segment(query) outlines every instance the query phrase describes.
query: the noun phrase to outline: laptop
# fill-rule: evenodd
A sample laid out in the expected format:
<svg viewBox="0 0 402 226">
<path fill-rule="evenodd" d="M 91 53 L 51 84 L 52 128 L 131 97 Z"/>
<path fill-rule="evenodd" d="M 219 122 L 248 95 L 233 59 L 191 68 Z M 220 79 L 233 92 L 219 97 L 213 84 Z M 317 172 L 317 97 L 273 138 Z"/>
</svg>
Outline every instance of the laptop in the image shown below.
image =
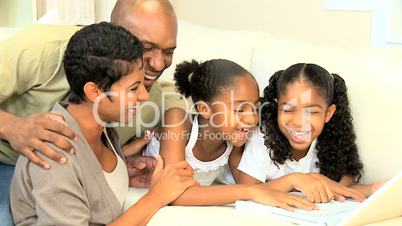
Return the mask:
<svg viewBox="0 0 402 226">
<path fill-rule="evenodd" d="M 262 216 L 273 217 L 277 218 L 301 225 L 313 225 L 336 226 L 350 226 L 361 225 L 378 222 L 402 216 L 402 171 L 387 182 L 367 199 L 362 203 L 352 200 L 345 200 L 344 202 L 332 201 L 325 203 L 318 203 L 319 210 L 308 211 L 296 208 L 294 212 L 287 211 L 283 209 L 266 205 L 259 204 L 251 201 L 236 201 L 236 209 L 248 212 Z"/>
</svg>

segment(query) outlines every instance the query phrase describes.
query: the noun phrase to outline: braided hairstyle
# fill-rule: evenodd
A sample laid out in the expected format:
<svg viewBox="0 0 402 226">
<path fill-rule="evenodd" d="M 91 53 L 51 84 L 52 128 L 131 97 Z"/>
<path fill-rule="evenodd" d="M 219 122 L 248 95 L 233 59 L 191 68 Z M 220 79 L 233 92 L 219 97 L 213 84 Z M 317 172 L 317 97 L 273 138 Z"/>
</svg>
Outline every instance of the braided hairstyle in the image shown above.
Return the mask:
<svg viewBox="0 0 402 226">
<path fill-rule="evenodd" d="M 123 27 L 118 26 L 105 22 L 90 25 L 83 28 L 74 34 L 71 38 L 65 51 L 63 62 L 67 80 L 71 89 L 69 100 L 72 103 L 78 104 L 85 100 L 84 85 L 88 82 L 93 82 L 99 86 L 103 91 L 108 91 L 114 82 L 118 80 L 123 76 L 127 75 L 134 71 L 135 66 L 142 68 L 143 66 L 142 58 L 143 54 L 143 47 L 139 40 Z"/>
<path fill-rule="evenodd" d="M 223 59 L 215 59 L 200 63 L 194 60 L 190 62 L 186 61 L 176 66 L 174 77 L 178 91 L 186 97 L 192 96 L 191 97 L 194 103 L 201 101 L 210 102 L 215 97 L 220 94 L 224 88 L 230 87 L 233 83 L 236 76 L 248 75 L 255 79 L 248 71 L 239 65 L 231 61 Z"/>
<path fill-rule="evenodd" d="M 301 79 L 309 81 L 326 101 L 329 106 L 333 104 L 336 106 L 336 110 L 330 121 L 326 123 L 320 135 L 318 136 L 316 145 L 318 161 L 315 165 L 320 169 L 320 173 L 338 182 L 343 175 L 351 175 L 357 182 L 361 177 L 363 165 L 359 158 L 357 146 L 355 142 L 356 137 L 353 126 L 353 122 L 347 94 L 347 88 L 343 79 L 337 74 L 331 74 L 323 68 L 314 64 L 300 64 L 293 65 L 287 69 L 274 73 L 269 80 L 269 84 L 264 90 L 264 96 L 261 101 L 264 104 L 261 110 L 262 130 L 265 137 L 265 144 L 269 149 L 271 158 L 276 164 L 283 164 L 288 159 L 292 159 L 292 147 L 286 138 L 281 132 L 278 126 L 278 101 L 280 96 L 286 89 L 288 85 Z"/>
</svg>

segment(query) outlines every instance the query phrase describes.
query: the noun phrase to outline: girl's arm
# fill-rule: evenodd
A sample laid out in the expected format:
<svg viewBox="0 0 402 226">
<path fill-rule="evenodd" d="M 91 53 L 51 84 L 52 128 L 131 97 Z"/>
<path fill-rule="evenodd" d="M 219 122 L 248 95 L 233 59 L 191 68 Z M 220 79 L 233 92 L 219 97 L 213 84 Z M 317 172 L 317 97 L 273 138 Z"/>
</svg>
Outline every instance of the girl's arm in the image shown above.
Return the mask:
<svg viewBox="0 0 402 226">
<path fill-rule="evenodd" d="M 361 193 L 365 196 L 368 197 L 381 187 L 385 182 L 386 181 L 380 181 L 370 184 L 363 184 L 355 183 L 355 182 L 352 176 L 348 175 L 344 175 L 341 179 L 339 183 L 343 185 L 353 189 Z"/>
<path fill-rule="evenodd" d="M 133 226 L 146 225 L 151 218 L 158 210 L 164 206 L 163 202 L 161 202 L 160 198 L 155 194 L 148 193 L 145 195 L 132 206 L 123 214 L 113 222 L 108 225 L 111 226 L 118 226 L 131 225 Z"/>
<path fill-rule="evenodd" d="M 230 154 L 228 163 L 229 165 L 230 170 L 237 184 L 238 182 L 239 184 L 240 178 L 239 178 L 241 171 L 237 169 L 240 162 L 244 150 L 244 146 L 240 147 L 233 147 L 233 149 L 231 153 Z"/>
<path fill-rule="evenodd" d="M 273 180 L 271 180 L 266 183 L 270 188 L 285 192 L 289 192 L 299 187 L 299 190 L 303 185 L 306 178 L 309 178 L 308 182 L 311 183 L 311 178 L 304 174 L 300 173 L 292 173 Z M 229 165 L 232 173 L 235 179 L 237 184 L 257 184 L 263 183 L 254 177 L 247 174 L 238 169 L 239 164 L 243 154 L 244 154 L 244 147 L 235 147 L 232 152 L 229 159 Z M 263 157 L 267 158 L 269 157 L 263 155 L 259 157 Z M 255 151 L 257 150 L 252 150 Z M 269 166 L 264 166 L 267 167 Z"/>
<path fill-rule="evenodd" d="M 164 117 L 165 121 L 165 125 L 161 127 L 160 142 L 160 153 L 164 160 L 167 164 L 185 160 L 184 150 L 188 140 L 183 134 L 189 134 L 191 130 L 192 125 L 188 117 L 190 117 L 186 112 L 178 108 L 173 108 L 166 111 Z M 191 189 L 186 190 L 179 198 L 172 203 L 174 205 L 221 205 L 228 204 L 240 199 L 248 199 L 250 198 L 247 186 L 241 185 L 230 186 L 220 185 L 215 186 L 196 186 Z"/>
<path fill-rule="evenodd" d="M 161 126 L 160 153 L 164 160 L 167 164 L 185 160 L 184 150 L 188 139 L 182 134 L 189 134 L 192 125 L 188 117 L 190 117 L 186 112 L 178 108 L 173 108 L 166 111 L 164 116 L 165 122 L 165 126 Z M 218 185 L 214 186 L 196 186 L 191 189 L 186 190 L 179 198 L 172 203 L 174 205 L 221 205 L 228 204 L 240 199 L 250 199 L 250 197 L 247 186 L 241 185 L 226 186 L 224 185 Z M 163 136 L 166 134 L 170 136 Z"/>
<path fill-rule="evenodd" d="M 344 175 L 339 182 L 341 184 L 348 187 L 353 185 L 354 184 L 355 184 L 353 177 L 349 175 Z"/>
<path fill-rule="evenodd" d="M 132 206 L 122 215 L 108 226 L 146 225 L 153 215 L 161 208 L 165 206 L 174 200 L 188 188 L 196 184 L 196 181 L 192 179 L 193 171 L 185 161 L 183 161 L 166 166 L 163 170 L 163 161 L 161 157 L 157 155 L 157 164 L 153 176 L 150 191 Z"/>
<path fill-rule="evenodd" d="M 161 127 L 159 135 L 160 139 L 160 154 L 164 160 L 165 164 L 169 164 L 185 160 L 185 155 L 184 150 L 188 140 L 187 138 L 191 131 L 192 121 L 189 114 L 182 109 L 178 108 L 171 108 L 165 112 L 164 117 L 164 123 Z"/>
<path fill-rule="evenodd" d="M 223 205 L 232 203 L 238 200 L 253 200 L 261 203 L 279 206 L 286 209 L 290 209 L 290 204 L 298 207 L 307 209 L 312 208 L 313 204 L 301 198 L 271 190 L 265 186 L 261 185 L 256 185 L 252 186 L 248 185 L 213 185 L 211 186 L 194 186 L 188 189 L 177 199 L 171 204 L 176 205 Z M 172 108 L 165 112 L 164 119 L 166 125 L 161 127 L 160 151 L 161 155 L 167 164 L 185 160 L 184 150 L 188 140 L 187 135 L 191 132 L 192 120 L 188 119 L 189 115 L 184 110 L 177 108 Z"/>
<path fill-rule="evenodd" d="M 355 182 L 352 176 L 348 175 L 344 175 L 339 182 L 341 184 L 345 186 L 356 190 L 362 193 L 366 197 L 370 196 L 372 192 L 372 185 L 359 184 L 355 183 Z"/>
<path fill-rule="evenodd" d="M 208 186 L 195 186 L 191 188 L 186 190 L 179 198 L 172 203 L 174 205 L 188 206 L 189 205 L 224 205 L 232 203 L 238 200 L 252 200 L 252 190 L 251 186 L 245 185 L 212 185 Z"/>
<path fill-rule="evenodd" d="M 261 183 L 260 181 L 253 177 L 245 173 L 238 169 L 239 164 L 243 154 L 244 148 L 244 146 L 240 147 L 234 147 L 230 155 L 229 160 L 229 166 L 232 174 L 237 184 L 249 184 L 249 185 L 253 184 L 257 184 Z"/>
<path fill-rule="evenodd" d="M 329 179 L 322 175 L 314 173 L 307 174 L 299 173 L 292 173 L 276 179 L 268 181 L 267 184 L 270 188 L 285 192 L 296 190 L 303 192 L 311 202 L 327 202 L 335 198 L 340 200 L 341 196 L 352 197 L 358 200 L 364 200 L 364 196 L 355 190 L 348 188 Z M 234 177 L 237 183 L 244 184 L 253 184 L 260 183 L 265 180 L 267 171 L 263 171 L 268 168 L 269 168 L 272 163 L 266 149 L 262 148 L 264 146 L 263 139 L 257 136 L 253 136 L 244 151 L 239 148 L 233 150 L 229 160 L 229 164 Z M 241 170 L 245 170 L 246 174 Z"/>
<path fill-rule="evenodd" d="M 308 210 L 312 210 L 317 208 L 312 202 L 300 197 L 271 189 L 265 184 L 259 184 L 255 185 L 221 185 L 199 186 L 194 186 L 188 189 L 177 199 L 171 204 L 176 205 L 184 205 L 182 206 L 191 205 L 224 205 L 232 203 L 238 200 L 251 200 L 262 204 L 280 207 L 281 208 L 292 211 L 294 206 L 296 207 Z"/>
<path fill-rule="evenodd" d="M 241 160 L 244 153 L 244 146 L 240 147 L 234 147 L 232 152 L 229 158 L 229 164 L 231 171 L 236 183 L 241 184 L 256 184 L 263 183 L 254 177 L 247 174 L 238 169 Z M 270 188 L 285 192 L 291 191 L 295 189 L 295 184 L 300 181 L 302 181 L 303 174 L 297 173 L 293 173 L 281 177 L 275 180 L 271 180 L 267 183 L 270 187 Z M 266 155 L 257 155 L 260 154 L 256 149 L 252 150 L 249 149 L 248 151 L 254 151 L 255 156 L 252 157 L 270 158 Z M 250 155 L 245 158 L 250 157 L 251 153 L 247 153 Z M 255 165 L 248 167 L 254 167 L 257 169 Z M 264 150 L 260 150 L 265 153 L 265 148 Z M 261 167 L 269 167 L 267 165 Z M 258 148 L 257 146 L 253 148 Z"/>
<path fill-rule="evenodd" d="M 311 202 L 328 202 L 334 198 L 339 200 L 341 196 L 346 197 L 350 197 L 355 199 L 361 201 L 365 199 L 364 195 L 357 191 L 353 189 L 347 187 L 342 184 L 336 182 L 320 174 L 316 173 L 311 173 L 307 174 L 301 173 L 292 173 L 270 181 L 266 183 L 272 188 L 282 191 L 290 191 L 294 189 L 303 192 Z"/>
</svg>

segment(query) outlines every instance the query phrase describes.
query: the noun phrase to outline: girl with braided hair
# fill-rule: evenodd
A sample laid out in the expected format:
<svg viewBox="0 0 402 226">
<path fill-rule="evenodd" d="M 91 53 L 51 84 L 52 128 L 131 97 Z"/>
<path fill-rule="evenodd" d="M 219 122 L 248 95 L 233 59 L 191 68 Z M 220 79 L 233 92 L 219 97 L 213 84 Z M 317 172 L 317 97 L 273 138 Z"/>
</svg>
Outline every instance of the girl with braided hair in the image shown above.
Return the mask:
<svg viewBox="0 0 402 226">
<path fill-rule="evenodd" d="M 354 198 L 361 200 L 373 193 L 380 186 L 381 182 L 368 185 L 357 184 L 362 174 L 363 165 L 359 157 L 347 94 L 347 88 L 344 81 L 339 75 L 331 74 L 319 65 L 299 63 L 294 65 L 283 71 L 279 71 L 272 75 L 269 81 L 269 85 L 264 89 L 261 111 L 261 127 L 262 133 L 256 133 L 250 140 L 241 157 L 238 174 L 234 174 L 238 183 L 258 183 L 267 181 L 280 190 L 288 190 L 293 184 L 293 188 L 302 192 L 313 202 L 326 202 L 335 199 L 345 198 L 330 187 L 336 185 L 350 187 Z"/>
<path fill-rule="evenodd" d="M 166 164 L 186 160 L 194 171 L 194 178 L 201 184 L 186 190 L 178 199 L 173 202 L 174 205 L 220 205 L 232 203 L 237 200 L 252 200 L 260 203 L 277 206 L 286 209 L 290 209 L 294 206 L 310 210 L 315 207 L 313 203 L 299 197 L 273 190 L 264 184 L 252 185 L 210 185 L 216 181 L 226 184 L 234 182 L 228 166 L 228 160 L 233 148 L 243 146 L 248 137 L 258 124 L 259 90 L 255 79 L 249 72 L 236 63 L 222 59 L 215 59 L 200 63 L 194 60 L 190 62 L 183 62 L 177 66 L 174 77 L 178 91 L 186 97 L 191 97 L 194 103 L 195 113 L 165 115 L 166 122 L 153 136 L 145 151 L 145 155 L 152 155 L 160 153 Z"/>
</svg>

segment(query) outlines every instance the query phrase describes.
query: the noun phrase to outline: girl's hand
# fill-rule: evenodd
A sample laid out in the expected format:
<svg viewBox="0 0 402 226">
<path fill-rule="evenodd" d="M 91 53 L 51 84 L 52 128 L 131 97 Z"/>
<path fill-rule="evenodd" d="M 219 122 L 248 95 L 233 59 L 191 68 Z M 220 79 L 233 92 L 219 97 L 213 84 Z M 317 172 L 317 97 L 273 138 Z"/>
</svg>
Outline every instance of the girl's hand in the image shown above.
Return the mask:
<svg viewBox="0 0 402 226">
<path fill-rule="evenodd" d="M 250 196 L 253 201 L 263 204 L 282 208 L 289 211 L 293 211 L 294 207 L 295 207 L 307 210 L 313 210 L 318 208 L 315 204 L 299 196 L 293 195 L 287 193 L 272 189 L 268 188 L 266 184 L 260 184 L 254 185 L 249 187 Z"/>
<path fill-rule="evenodd" d="M 199 183 L 193 179 L 194 172 L 190 165 L 185 161 L 183 161 L 168 165 L 163 169 L 163 161 L 160 155 L 155 156 L 157 162 L 153 174 L 149 192 L 149 195 L 152 196 L 155 202 L 160 202 L 160 206 L 164 206 L 172 202 L 178 198 L 186 189 Z"/>
<path fill-rule="evenodd" d="M 314 178 L 321 181 L 327 185 L 330 188 L 334 195 L 334 199 L 338 201 L 344 201 L 346 196 L 347 197 L 352 198 L 358 201 L 364 201 L 367 197 L 362 193 L 354 189 L 350 188 L 347 187 L 335 181 L 334 181 L 327 177 L 321 174 L 317 173 L 311 173 L 307 175 L 309 175 Z"/>
<path fill-rule="evenodd" d="M 309 174 L 297 173 L 293 178 L 293 180 L 294 188 L 299 191 L 306 195 L 308 200 L 312 202 L 325 203 L 330 201 L 334 199 L 334 193 L 326 181 L 322 180 L 323 179 L 316 178 Z"/>
</svg>

